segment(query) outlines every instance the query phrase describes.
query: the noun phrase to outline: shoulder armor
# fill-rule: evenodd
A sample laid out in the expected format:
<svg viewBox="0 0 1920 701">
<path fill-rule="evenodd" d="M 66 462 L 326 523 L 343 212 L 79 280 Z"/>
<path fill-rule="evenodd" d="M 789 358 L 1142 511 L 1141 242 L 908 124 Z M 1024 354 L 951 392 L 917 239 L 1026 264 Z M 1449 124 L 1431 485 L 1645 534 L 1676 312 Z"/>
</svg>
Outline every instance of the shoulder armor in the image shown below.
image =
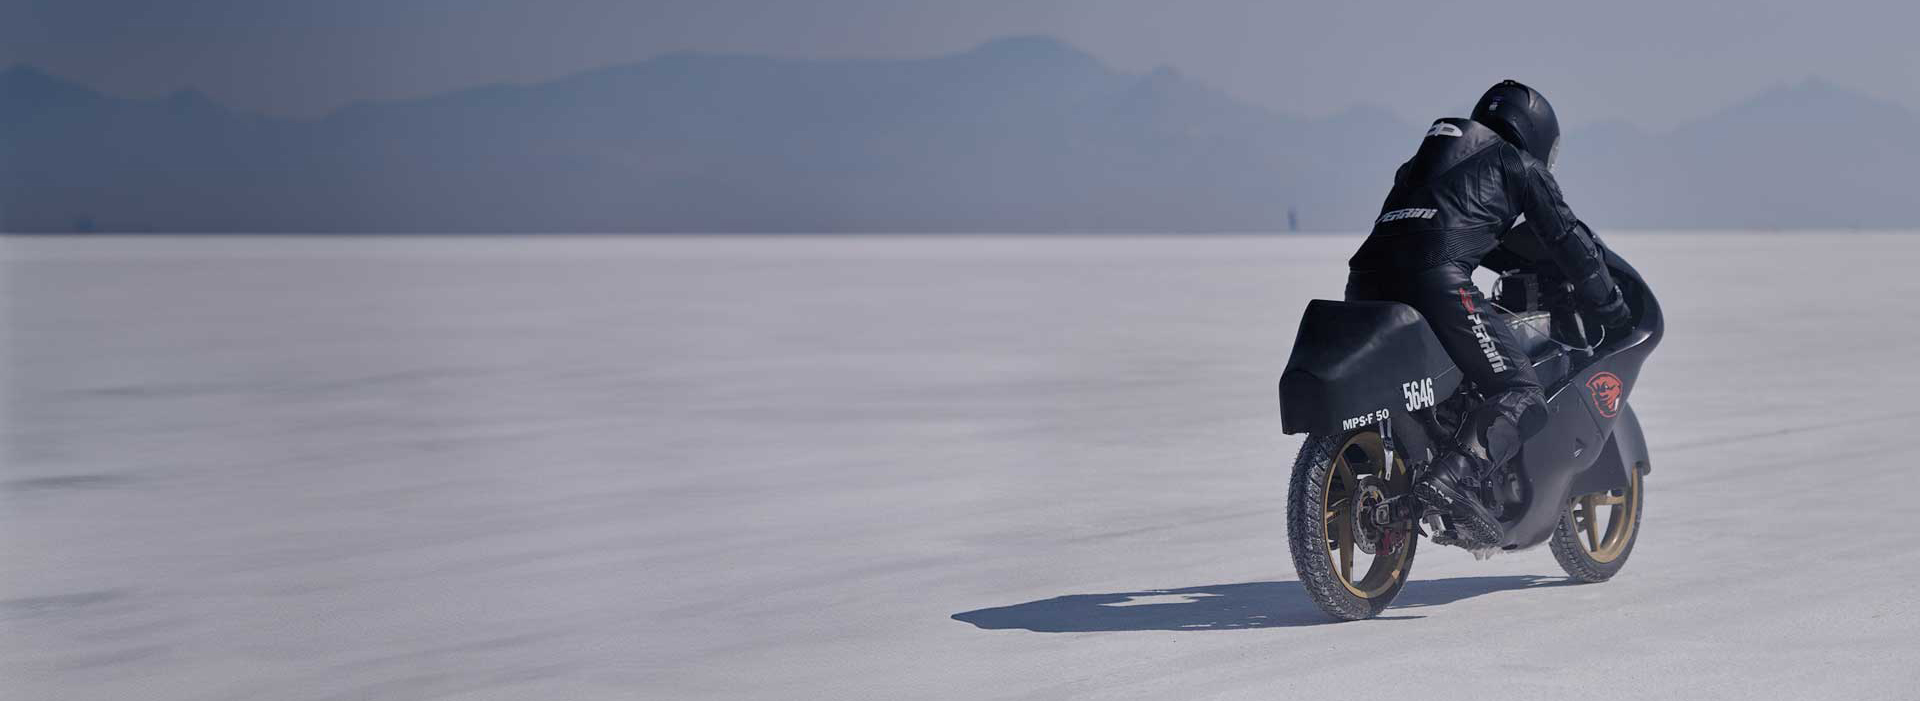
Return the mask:
<svg viewBox="0 0 1920 701">
<path fill-rule="evenodd" d="M 1427 180 L 1442 174 L 1488 148 L 1502 145 L 1506 142 L 1494 131 L 1470 119 L 1456 118 L 1443 118 L 1433 123 L 1415 156 L 1408 163 L 1408 175 L 1416 180 Z"/>
</svg>

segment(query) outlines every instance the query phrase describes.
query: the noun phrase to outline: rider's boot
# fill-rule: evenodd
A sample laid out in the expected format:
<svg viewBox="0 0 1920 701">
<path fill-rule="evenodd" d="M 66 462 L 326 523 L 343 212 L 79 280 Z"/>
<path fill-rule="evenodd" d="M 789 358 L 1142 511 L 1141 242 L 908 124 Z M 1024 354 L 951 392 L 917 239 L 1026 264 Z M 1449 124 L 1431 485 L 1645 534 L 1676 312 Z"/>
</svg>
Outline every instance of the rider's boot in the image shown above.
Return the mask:
<svg viewBox="0 0 1920 701">
<path fill-rule="evenodd" d="M 1469 416 L 1459 436 L 1461 443 L 1434 461 L 1427 475 L 1415 488 L 1416 495 L 1423 501 L 1452 515 L 1459 538 L 1468 547 L 1495 547 L 1504 540 L 1504 529 L 1493 510 L 1482 499 L 1480 485 L 1487 476 L 1516 456 L 1524 440 L 1545 424 L 1547 413 L 1544 397 L 1537 388 L 1519 388 L 1491 396 Z"/>
<path fill-rule="evenodd" d="M 1415 486 L 1416 495 L 1424 502 L 1447 512 L 1453 517 L 1454 525 L 1463 544 L 1482 547 L 1497 546 L 1503 540 L 1504 530 L 1495 514 L 1482 502 L 1478 486 L 1486 473 L 1492 466 L 1490 462 L 1467 451 L 1450 451 L 1433 463 L 1427 476 Z"/>
</svg>

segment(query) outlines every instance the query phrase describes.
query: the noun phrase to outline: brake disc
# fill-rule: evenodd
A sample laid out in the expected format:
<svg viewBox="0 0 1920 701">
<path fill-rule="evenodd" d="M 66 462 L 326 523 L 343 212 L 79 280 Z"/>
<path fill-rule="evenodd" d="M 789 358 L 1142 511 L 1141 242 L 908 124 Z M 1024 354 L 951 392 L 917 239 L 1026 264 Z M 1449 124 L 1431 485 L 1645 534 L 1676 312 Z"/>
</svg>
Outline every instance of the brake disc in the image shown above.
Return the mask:
<svg viewBox="0 0 1920 701">
<path fill-rule="evenodd" d="M 1388 501 L 1385 481 L 1375 475 L 1365 475 L 1360 477 L 1353 493 L 1352 512 L 1355 546 L 1365 554 L 1372 555 L 1379 551 L 1387 530 L 1384 523 L 1379 522 L 1376 512 Z"/>
</svg>

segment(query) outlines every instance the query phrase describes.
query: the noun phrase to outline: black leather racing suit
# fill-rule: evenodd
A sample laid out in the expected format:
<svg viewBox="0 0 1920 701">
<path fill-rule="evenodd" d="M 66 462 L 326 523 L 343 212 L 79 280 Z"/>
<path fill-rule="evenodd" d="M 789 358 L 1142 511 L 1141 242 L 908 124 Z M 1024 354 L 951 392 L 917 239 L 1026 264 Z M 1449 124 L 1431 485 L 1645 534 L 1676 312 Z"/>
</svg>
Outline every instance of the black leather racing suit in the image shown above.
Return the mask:
<svg viewBox="0 0 1920 701">
<path fill-rule="evenodd" d="M 1401 166 L 1370 235 L 1350 261 L 1347 300 L 1387 300 L 1409 304 L 1423 314 L 1458 367 L 1488 399 L 1465 424 L 1484 447 L 1491 464 L 1502 465 L 1545 420 L 1544 394 L 1527 358 L 1521 353 L 1509 326 L 1497 318 L 1470 274 L 1523 216 L 1583 307 L 1596 308 L 1611 302 L 1615 288 L 1593 235 L 1570 211 L 1546 164 L 1510 144 L 1490 128 L 1465 118 L 1436 121 L 1414 157 Z"/>
</svg>

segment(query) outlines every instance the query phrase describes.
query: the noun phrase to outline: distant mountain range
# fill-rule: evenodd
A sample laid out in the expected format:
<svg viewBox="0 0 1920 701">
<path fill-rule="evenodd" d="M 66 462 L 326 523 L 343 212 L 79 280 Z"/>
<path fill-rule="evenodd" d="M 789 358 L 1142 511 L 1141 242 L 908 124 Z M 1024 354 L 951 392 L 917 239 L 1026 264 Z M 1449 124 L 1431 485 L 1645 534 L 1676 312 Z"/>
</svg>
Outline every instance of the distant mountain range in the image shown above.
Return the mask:
<svg viewBox="0 0 1920 701">
<path fill-rule="evenodd" d="M 279 119 L 228 109 L 191 90 L 148 101 L 110 97 L 23 65 L 0 72 L 0 230 L 19 232 L 110 231 L 273 232 L 825 232 L 1275 231 L 1288 229 L 1290 213 L 1305 230 L 1354 230 L 1367 228 L 1397 164 L 1414 150 L 1424 130 L 1379 109 L 1357 108 L 1326 119 L 1304 119 L 1256 107 L 1167 69 L 1128 75 L 1052 38 L 1000 39 L 959 55 L 917 60 L 805 60 L 680 53 L 534 85 L 484 87 L 415 100 L 357 104 L 318 120 Z M 1816 81 L 1774 90 L 1667 134 L 1607 123 L 1569 133 L 1559 174 L 1574 209 L 1598 228 L 1910 227 L 1920 223 L 1907 173 L 1920 158 L 1920 115 Z"/>
</svg>

